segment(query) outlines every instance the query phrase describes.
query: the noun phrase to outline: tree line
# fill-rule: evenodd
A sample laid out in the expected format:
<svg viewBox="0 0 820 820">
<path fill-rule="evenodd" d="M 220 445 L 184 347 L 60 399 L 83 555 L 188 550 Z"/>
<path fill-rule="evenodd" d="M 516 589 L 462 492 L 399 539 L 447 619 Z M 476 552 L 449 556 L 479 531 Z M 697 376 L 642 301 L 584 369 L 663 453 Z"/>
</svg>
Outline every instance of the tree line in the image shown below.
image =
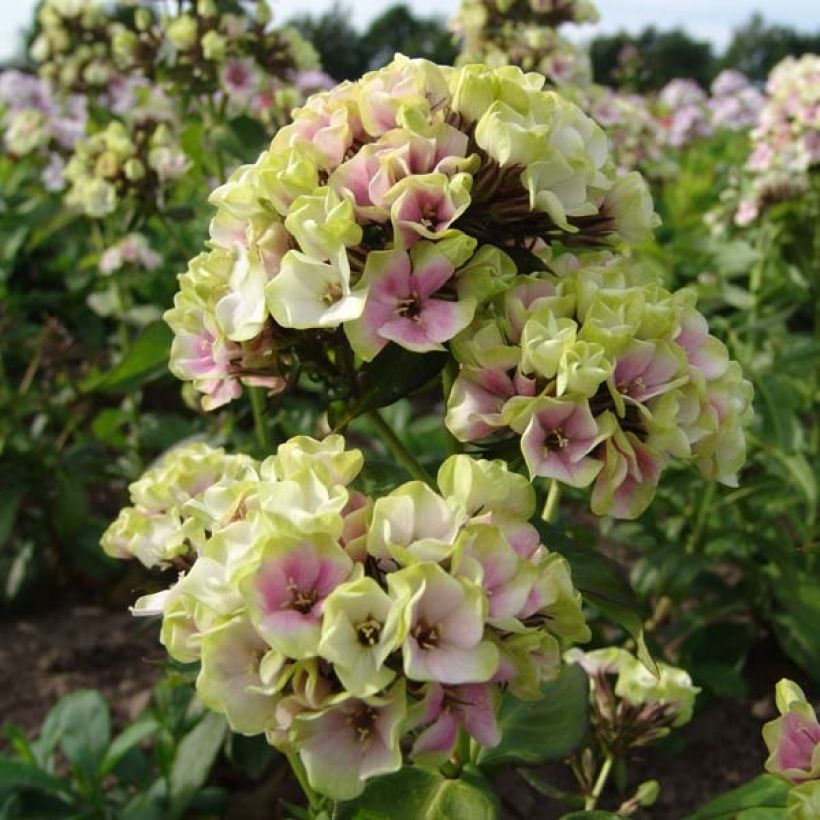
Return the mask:
<svg viewBox="0 0 820 820">
<path fill-rule="evenodd" d="M 788 55 L 798 56 L 809 52 L 820 53 L 820 31 L 805 34 L 785 25 L 768 23 L 760 14 L 756 14 L 735 29 L 726 50 L 720 55 L 709 42 L 692 36 L 679 28 L 664 31 L 651 24 L 635 35 L 625 32 L 597 36 L 591 41 L 590 50 L 595 80 L 606 85 L 627 86 L 637 91 L 648 91 L 660 88 L 675 77 L 691 77 L 706 87 L 721 69 L 732 67 L 742 71 L 755 81 L 764 81 L 771 67 Z M 452 64 L 459 50 L 443 18 L 418 16 L 405 4 L 393 5 L 376 18 L 361 32 L 352 25 L 350 9 L 340 3 L 321 14 L 302 14 L 290 21 L 317 49 L 326 71 L 336 80 L 354 79 L 366 71 L 384 65 L 397 50 L 411 57 L 424 57 L 443 64 Z"/>
</svg>

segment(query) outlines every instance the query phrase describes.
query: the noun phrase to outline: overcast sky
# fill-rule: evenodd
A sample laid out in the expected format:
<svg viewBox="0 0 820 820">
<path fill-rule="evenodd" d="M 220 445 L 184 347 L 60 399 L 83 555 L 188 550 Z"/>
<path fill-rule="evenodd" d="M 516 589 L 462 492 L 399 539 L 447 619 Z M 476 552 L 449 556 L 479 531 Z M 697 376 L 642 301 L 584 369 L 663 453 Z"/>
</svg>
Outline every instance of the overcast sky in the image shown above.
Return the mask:
<svg viewBox="0 0 820 820">
<path fill-rule="evenodd" d="M 756 10 L 762 11 L 767 20 L 790 25 L 807 32 L 820 29 L 820 2 L 816 0 L 779 0 L 775 3 L 763 3 L 758 0 L 595 0 L 603 19 L 595 26 L 587 25 L 577 29 L 582 39 L 601 31 L 608 32 L 624 28 L 635 32 L 651 22 L 661 28 L 681 26 L 693 35 L 708 39 L 720 48 L 726 44 L 733 28 L 746 20 Z M 18 43 L 20 30 L 30 19 L 36 0 L 0 0 L 0 60 L 13 55 Z M 320 13 L 333 5 L 334 0 L 272 0 L 278 20 L 283 21 L 301 12 Z M 342 4 L 351 10 L 353 23 L 362 28 L 374 17 L 393 4 L 393 0 L 342 0 Z M 456 10 L 459 0 L 405 0 L 417 14 L 450 17 Z"/>
</svg>

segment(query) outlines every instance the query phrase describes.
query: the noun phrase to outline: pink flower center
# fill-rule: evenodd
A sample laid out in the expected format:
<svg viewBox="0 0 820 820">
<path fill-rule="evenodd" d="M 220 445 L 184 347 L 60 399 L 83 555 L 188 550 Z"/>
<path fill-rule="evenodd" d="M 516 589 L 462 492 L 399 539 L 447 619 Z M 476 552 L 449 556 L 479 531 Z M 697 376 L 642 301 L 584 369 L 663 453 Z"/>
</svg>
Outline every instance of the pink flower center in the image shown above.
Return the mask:
<svg viewBox="0 0 820 820">
<path fill-rule="evenodd" d="M 302 614 L 308 614 L 315 604 L 318 598 L 318 594 L 315 588 L 308 590 L 301 590 L 297 584 L 292 578 L 288 580 L 287 587 L 292 596 L 290 600 L 283 603 L 283 608 L 296 610 Z"/>
<path fill-rule="evenodd" d="M 642 376 L 638 376 L 631 381 L 631 383 L 622 382 L 617 385 L 618 391 L 623 395 L 627 395 L 642 396 L 646 389 L 645 381 Z"/>
<path fill-rule="evenodd" d="M 409 296 L 398 300 L 395 315 L 404 318 L 408 318 L 414 320 L 418 320 L 422 305 L 420 296 L 416 292 L 412 292 Z"/>
<path fill-rule="evenodd" d="M 433 230 L 438 223 L 439 217 L 437 204 L 429 202 L 422 206 L 419 222 L 422 226 L 429 230 Z"/>
<path fill-rule="evenodd" d="M 428 625 L 425 620 L 420 620 L 413 628 L 411 634 L 416 640 L 420 648 L 424 650 L 430 650 L 438 647 L 440 639 L 439 631 L 437 625 Z"/>
<path fill-rule="evenodd" d="M 352 725 L 360 743 L 364 744 L 367 740 L 373 731 L 378 714 L 376 710 L 369 706 L 363 704 L 348 716 L 348 723 Z"/>
<path fill-rule="evenodd" d="M 558 450 L 562 450 L 567 447 L 570 442 L 569 438 L 565 433 L 563 429 L 559 427 L 547 433 L 544 440 L 544 449 L 548 452 Z"/>
</svg>

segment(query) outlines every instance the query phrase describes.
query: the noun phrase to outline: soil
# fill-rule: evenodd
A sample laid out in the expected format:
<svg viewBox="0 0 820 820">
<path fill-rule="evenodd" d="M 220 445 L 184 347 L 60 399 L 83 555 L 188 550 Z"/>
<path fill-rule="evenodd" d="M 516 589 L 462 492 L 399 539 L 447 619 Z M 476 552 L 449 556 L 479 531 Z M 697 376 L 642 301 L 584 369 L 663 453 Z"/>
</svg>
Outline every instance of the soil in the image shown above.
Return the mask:
<svg viewBox="0 0 820 820">
<path fill-rule="evenodd" d="M 12 621 L 0 621 L 0 723 L 12 723 L 31 735 L 35 735 L 47 712 L 64 695 L 79 688 L 94 688 L 101 691 L 111 707 L 115 723 L 120 726 L 134 719 L 148 703 L 154 685 L 159 678 L 166 655 L 157 638 L 158 626 L 157 622 L 137 621 L 127 610 L 109 611 L 94 607 L 75 607 L 56 610 L 41 617 L 30 617 Z"/>
<path fill-rule="evenodd" d="M 630 766 L 628 796 L 645 780 L 656 779 L 662 788 L 655 806 L 633 816 L 642 820 L 681 820 L 713 798 L 752 779 L 762 772 L 766 754 L 760 733 L 763 714 L 767 720 L 775 710 L 773 702 L 764 701 L 719 701 L 701 713 L 687 726 L 677 732 L 673 743 L 656 745 L 635 756 Z M 496 779 L 495 786 L 502 800 L 502 820 L 558 820 L 567 810 L 561 804 L 542 795 L 527 786 L 516 772 L 508 771 Z M 572 783 L 563 767 L 544 767 L 535 772 L 544 780 L 560 788 L 571 789 Z M 597 808 L 616 811 L 622 800 L 610 786 Z"/>
<path fill-rule="evenodd" d="M 23 620 L 0 622 L 0 723 L 13 723 L 33 737 L 49 709 L 66 693 L 84 687 L 98 688 L 110 703 L 115 722 L 119 727 L 136 717 L 148 702 L 166 656 L 157 639 L 157 622 L 134 619 L 127 611 L 75 606 Z M 760 737 L 761 724 L 774 715 L 773 682 L 786 671 L 766 653 L 768 660 L 745 671 L 750 682 L 750 699 L 714 701 L 687 726 L 676 733 L 676 742 L 650 747 L 635 761 L 629 773 L 632 786 L 652 777 L 660 782 L 662 790 L 657 804 L 638 817 L 653 820 L 679 820 L 713 797 L 760 774 L 766 753 Z M 530 788 L 512 769 L 496 778 L 496 788 L 502 800 L 504 820 L 556 820 L 567 810 Z M 232 798 L 228 818 L 279 816 L 270 810 L 281 798 L 298 800 L 298 793 L 281 774 L 252 786 L 246 782 Z M 547 767 L 537 772 L 554 785 L 569 787 L 564 768 Z M 611 791 L 599 807 L 616 809 L 620 801 Z"/>
</svg>

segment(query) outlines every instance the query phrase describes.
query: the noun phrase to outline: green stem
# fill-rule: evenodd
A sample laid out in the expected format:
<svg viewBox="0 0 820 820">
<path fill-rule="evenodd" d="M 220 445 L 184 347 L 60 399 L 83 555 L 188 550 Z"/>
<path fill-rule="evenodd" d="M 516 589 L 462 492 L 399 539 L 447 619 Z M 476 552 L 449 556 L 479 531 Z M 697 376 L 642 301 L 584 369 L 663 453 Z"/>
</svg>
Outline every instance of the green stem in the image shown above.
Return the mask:
<svg viewBox="0 0 820 820">
<path fill-rule="evenodd" d="M 716 484 L 714 481 L 709 481 L 706 485 L 698 507 L 694 526 L 685 547 L 685 553 L 689 555 L 693 554 L 697 545 L 700 540 L 712 503 L 715 494 Z"/>
<path fill-rule="evenodd" d="M 607 753 L 606 757 L 602 765 L 592 791 L 586 798 L 584 806 L 585 810 L 590 810 L 595 809 L 609 777 L 614 760 L 612 753 Z"/>
<path fill-rule="evenodd" d="M 308 801 L 311 811 L 315 810 L 321 801 L 321 799 L 311 787 L 308 780 L 306 771 L 299 757 L 294 751 L 286 755 L 289 764 L 298 782 Z"/>
<path fill-rule="evenodd" d="M 556 479 L 551 479 L 547 497 L 542 514 L 542 520 L 550 524 L 553 521 L 557 512 L 557 507 L 561 492 L 561 485 Z"/>
<path fill-rule="evenodd" d="M 267 453 L 270 449 L 270 443 L 268 433 L 268 429 L 265 423 L 264 410 L 264 387 L 248 387 L 253 417 L 255 433 L 258 446 L 262 452 Z"/>
<path fill-rule="evenodd" d="M 166 237 L 170 239 L 173 246 L 180 255 L 181 259 L 186 262 L 191 256 L 191 248 L 185 245 L 178 235 L 179 231 L 178 227 L 175 227 L 170 224 L 166 215 L 162 210 L 158 209 L 154 212 L 163 228 Z"/>
<path fill-rule="evenodd" d="M 463 767 L 466 763 L 471 762 L 471 738 L 463 728 L 459 728 L 456 749 L 456 755 L 458 759 L 458 766 Z"/>
<path fill-rule="evenodd" d="M 376 429 L 383 442 L 392 455 L 398 460 L 413 477 L 426 483 L 432 487 L 435 487 L 433 479 L 411 452 L 407 448 L 377 410 L 373 409 L 366 414 L 368 418 Z"/>
</svg>

